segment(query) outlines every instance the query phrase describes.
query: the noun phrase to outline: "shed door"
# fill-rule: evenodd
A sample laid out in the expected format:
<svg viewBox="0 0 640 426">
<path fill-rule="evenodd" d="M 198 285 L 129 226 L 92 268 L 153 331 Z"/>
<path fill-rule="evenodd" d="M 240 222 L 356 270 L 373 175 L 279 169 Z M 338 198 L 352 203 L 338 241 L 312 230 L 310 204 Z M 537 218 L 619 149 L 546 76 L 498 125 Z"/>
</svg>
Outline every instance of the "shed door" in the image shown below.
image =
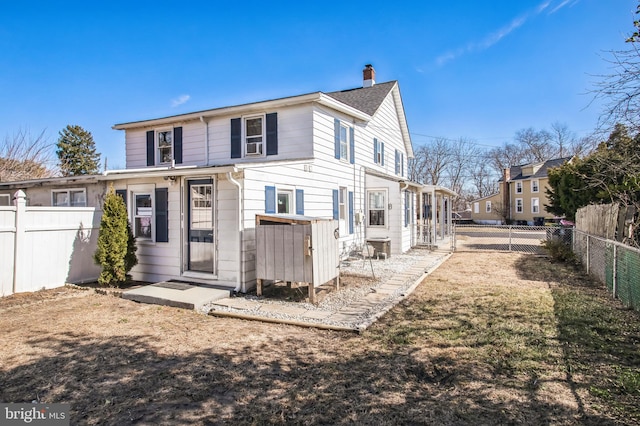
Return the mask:
<svg viewBox="0 0 640 426">
<path fill-rule="evenodd" d="M 213 181 L 210 179 L 188 180 L 188 199 L 189 204 L 188 219 L 189 226 L 188 235 L 188 269 L 192 271 L 208 273 L 214 274 L 215 254 L 214 211 L 213 206 Z"/>
</svg>

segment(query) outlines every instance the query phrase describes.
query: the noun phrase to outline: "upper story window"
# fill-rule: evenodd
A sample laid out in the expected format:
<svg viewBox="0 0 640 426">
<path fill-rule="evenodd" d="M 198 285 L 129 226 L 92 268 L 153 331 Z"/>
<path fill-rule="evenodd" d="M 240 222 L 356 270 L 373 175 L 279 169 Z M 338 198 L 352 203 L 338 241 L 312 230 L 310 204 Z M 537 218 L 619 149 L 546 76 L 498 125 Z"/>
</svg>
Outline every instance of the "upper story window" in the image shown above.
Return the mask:
<svg viewBox="0 0 640 426">
<path fill-rule="evenodd" d="M 534 193 L 538 193 L 539 191 L 539 180 L 537 179 L 533 179 L 531 182 L 531 192 Z"/>
<path fill-rule="evenodd" d="M 230 119 L 230 152 L 232 159 L 248 157 L 258 157 L 278 155 L 278 114 L 274 112 L 264 114 L 235 118 Z"/>
<path fill-rule="evenodd" d="M 173 132 L 172 128 L 167 130 L 156 131 L 158 157 L 160 164 L 164 164 L 171 163 L 174 158 L 173 155 Z"/>
<path fill-rule="evenodd" d="M 376 138 L 374 138 L 374 163 L 379 165 L 384 166 L 384 142 L 381 141 Z"/>
<path fill-rule="evenodd" d="M 146 160 L 147 166 L 152 166 L 170 164 L 174 163 L 177 164 L 182 164 L 182 127 L 177 127 L 173 128 L 166 128 L 146 131 Z"/>
<path fill-rule="evenodd" d="M 10 195 L 6 194 L 0 194 L 0 206 L 9 206 L 11 205 L 10 201 Z"/>
<path fill-rule="evenodd" d="M 486 205 L 485 209 L 486 213 L 491 213 L 492 209 L 492 205 L 491 201 L 486 201 Z"/>
<path fill-rule="evenodd" d="M 395 174 L 400 176 L 404 176 L 404 153 L 396 149 L 395 152 Z"/>
<path fill-rule="evenodd" d="M 264 149 L 264 138 L 265 140 L 264 118 L 262 115 L 257 117 L 253 117 L 245 118 L 245 124 L 244 128 L 245 132 L 245 152 L 247 156 L 259 156 L 263 155 Z"/>
<path fill-rule="evenodd" d="M 355 163 L 355 132 L 354 127 L 349 126 L 348 124 L 336 118 L 334 120 L 334 144 L 335 158 L 353 164 Z"/>
<path fill-rule="evenodd" d="M 517 181 L 515 187 L 516 185 L 516 193 L 522 193 L 523 191 L 523 186 L 521 181 Z"/>
<path fill-rule="evenodd" d="M 86 199 L 86 189 L 67 189 L 63 190 L 52 190 L 52 206 L 57 207 L 86 207 L 87 204 Z"/>
<path fill-rule="evenodd" d="M 339 135 L 340 141 L 340 159 L 343 160 L 348 161 L 349 158 L 348 153 L 348 129 L 346 126 L 341 124 L 340 129 Z"/>
</svg>

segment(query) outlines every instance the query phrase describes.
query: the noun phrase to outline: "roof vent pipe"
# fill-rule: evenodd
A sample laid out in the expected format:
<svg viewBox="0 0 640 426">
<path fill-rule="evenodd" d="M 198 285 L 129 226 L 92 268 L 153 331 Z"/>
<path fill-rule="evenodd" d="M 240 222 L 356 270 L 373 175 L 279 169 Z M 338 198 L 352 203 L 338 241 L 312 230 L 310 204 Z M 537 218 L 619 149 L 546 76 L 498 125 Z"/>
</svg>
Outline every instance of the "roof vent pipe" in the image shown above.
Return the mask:
<svg viewBox="0 0 640 426">
<path fill-rule="evenodd" d="M 367 64 L 364 69 L 363 72 L 363 87 L 371 87 L 375 85 L 375 71 L 372 65 L 371 64 Z"/>
</svg>

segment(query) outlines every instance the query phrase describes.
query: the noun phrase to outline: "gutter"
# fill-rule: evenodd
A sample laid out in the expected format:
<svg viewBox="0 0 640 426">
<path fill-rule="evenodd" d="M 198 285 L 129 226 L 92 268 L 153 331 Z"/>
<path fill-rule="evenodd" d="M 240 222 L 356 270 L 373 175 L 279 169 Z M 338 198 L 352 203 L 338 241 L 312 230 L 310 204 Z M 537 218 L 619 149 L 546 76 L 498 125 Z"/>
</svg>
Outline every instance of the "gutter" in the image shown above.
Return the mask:
<svg viewBox="0 0 640 426">
<path fill-rule="evenodd" d="M 227 179 L 234 185 L 238 188 L 238 257 L 238 264 L 236 273 L 237 279 L 236 286 L 234 289 L 234 293 L 238 293 L 240 290 L 243 282 L 242 253 L 242 246 L 244 229 L 243 216 L 243 208 L 242 185 L 238 181 L 234 179 L 231 172 L 227 172 Z"/>
</svg>

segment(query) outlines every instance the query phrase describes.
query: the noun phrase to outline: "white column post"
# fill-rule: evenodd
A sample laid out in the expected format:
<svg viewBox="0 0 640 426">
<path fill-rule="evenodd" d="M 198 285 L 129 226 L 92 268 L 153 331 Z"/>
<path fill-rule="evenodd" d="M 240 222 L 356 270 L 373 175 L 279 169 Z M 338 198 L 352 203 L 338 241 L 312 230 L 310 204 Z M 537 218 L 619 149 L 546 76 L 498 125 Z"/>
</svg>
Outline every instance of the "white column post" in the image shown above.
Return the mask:
<svg viewBox="0 0 640 426">
<path fill-rule="evenodd" d="M 18 190 L 14 195 L 14 203 L 16 207 L 15 224 L 14 252 L 13 265 L 13 285 L 12 292 L 17 293 L 20 283 L 23 287 L 25 283 L 21 283 L 20 280 L 24 272 L 24 268 L 22 264 L 22 259 L 24 259 L 23 251 L 25 231 L 24 227 L 23 218 L 26 208 L 26 195 L 24 191 Z"/>
</svg>

